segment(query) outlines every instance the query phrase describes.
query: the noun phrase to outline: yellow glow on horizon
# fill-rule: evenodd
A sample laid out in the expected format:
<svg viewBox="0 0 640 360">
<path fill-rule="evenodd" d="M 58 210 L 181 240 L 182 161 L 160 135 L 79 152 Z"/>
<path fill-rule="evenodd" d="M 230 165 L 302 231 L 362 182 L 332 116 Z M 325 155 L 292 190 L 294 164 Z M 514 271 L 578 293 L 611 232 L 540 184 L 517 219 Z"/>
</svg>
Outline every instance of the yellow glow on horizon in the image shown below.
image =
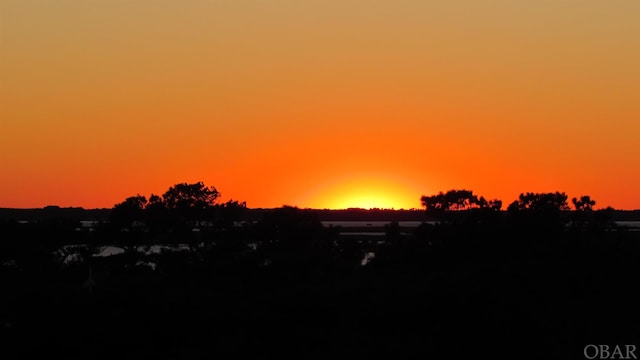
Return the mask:
<svg viewBox="0 0 640 360">
<path fill-rule="evenodd" d="M 343 198 L 336 200 L 335 205 L 329 208 L 342 209 L 354 208 L 371 209 L 375 208 L 386 209 L 394 209 L 401 208 L 395 199 L 391 198 L 379 193 L 373 192 L 369 193 L 362 192 L 358 193 L 347 195 Z"/>
<path fill-rule="evenodd" d="M 405 209 L 420 208 L 419 196 L 420 192 L 402 181 L 374 175 L 355 177 L 334 182 L 319 189 L 309 202 L 313 208 L 341 209 L 354 208 L 370 209 L 374 208 L 387 209 Z"/>
</svg>

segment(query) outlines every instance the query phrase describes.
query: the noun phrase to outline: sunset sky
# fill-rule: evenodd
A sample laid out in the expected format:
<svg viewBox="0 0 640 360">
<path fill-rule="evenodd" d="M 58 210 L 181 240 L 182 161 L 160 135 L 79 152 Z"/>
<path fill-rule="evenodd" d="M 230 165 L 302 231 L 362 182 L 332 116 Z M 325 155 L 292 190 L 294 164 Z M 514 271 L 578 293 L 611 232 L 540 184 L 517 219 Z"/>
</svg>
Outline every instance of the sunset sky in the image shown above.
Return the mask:
<svg viewBox="0 0 640 360">
<path fill-rule="evenodd" d="M 86 208 L 109 207 L 131 195 L 161 194 L 175 183 L 202 181 L 219 189 L 223 200 L 242 200 L 251 208 L 288 205 L 317 208 L 371 207 L 420 208 L 420 196 L 462 187 L 508 204 L 522 192 L 564 191 L 571 197 L 590 194 L 599 208 L 640 209 L 640 1 L 631 0 L 180 0 L 0 0 L 0 207 L 82 206 Z"/>
</svg>

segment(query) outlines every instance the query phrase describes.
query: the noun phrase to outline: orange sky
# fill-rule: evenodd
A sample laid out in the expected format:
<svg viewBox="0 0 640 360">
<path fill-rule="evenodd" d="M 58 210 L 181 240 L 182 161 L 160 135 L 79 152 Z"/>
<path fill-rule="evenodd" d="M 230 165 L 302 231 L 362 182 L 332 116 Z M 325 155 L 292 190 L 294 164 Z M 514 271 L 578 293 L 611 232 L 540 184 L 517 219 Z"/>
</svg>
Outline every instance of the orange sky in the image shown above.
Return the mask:
<svg viewBox="0 0 640 360">
<path fill-rule="evenodd" d="M 401 0 L 181 0 L 0 0 L 0 207 L 82 206 L 86 208 L 109 207 L 133 194 L 162 193 L 174 183 L 203 181 L 218 188 L 224 199 L 246 200 L 248 207 L 275 207 L 287 204 L 301 207 L 336 208 L 352 206 L 418 208 L 420 196 L 462 187 L 509 204 L 521 192 L 565 191 L 570 197 L 590 194 L 602 208 L 640 209 L 640 0 L 461 0 L 457 1 Z"/>
</svg>

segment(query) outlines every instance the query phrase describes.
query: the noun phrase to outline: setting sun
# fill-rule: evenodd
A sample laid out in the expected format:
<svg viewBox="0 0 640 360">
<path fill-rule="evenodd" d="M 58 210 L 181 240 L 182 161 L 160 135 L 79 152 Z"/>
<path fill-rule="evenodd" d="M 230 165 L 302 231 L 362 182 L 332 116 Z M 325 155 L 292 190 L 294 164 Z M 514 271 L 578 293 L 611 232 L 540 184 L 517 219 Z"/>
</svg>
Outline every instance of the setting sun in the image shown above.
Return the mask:
<svg viewBox="0 0 640 360">
<path fill-rule="evenodd" d="M 367 191 L 357 192 L 357 191 L 352 194 L 345 195 L 345 196 L 335 200 L 328 208 L 341 209 L 355 208 L 370 209 L 376 208 L 387 209 L 392 209 L 405 208 L 399 204 L 395 199 L 382 195 L 380 193 Z"/>
<path fill-rule="evenodd" d="M 420 207 L 419 196 L 415 195 L 421 191 L 417 186 L 413 187 L 403 182 L 378 175 L 371 175 L 369 176 L 357 176 L 349 178 L 344 178 L 317 189 L 316 193 L 308 202 L 303 199 L 303 202 L 311 204 L 311 207 L 318 208 L 342 209 L 355 208 L 370 209 L 374 208 L 387 209 L 408 209 Z"/>
</svg>

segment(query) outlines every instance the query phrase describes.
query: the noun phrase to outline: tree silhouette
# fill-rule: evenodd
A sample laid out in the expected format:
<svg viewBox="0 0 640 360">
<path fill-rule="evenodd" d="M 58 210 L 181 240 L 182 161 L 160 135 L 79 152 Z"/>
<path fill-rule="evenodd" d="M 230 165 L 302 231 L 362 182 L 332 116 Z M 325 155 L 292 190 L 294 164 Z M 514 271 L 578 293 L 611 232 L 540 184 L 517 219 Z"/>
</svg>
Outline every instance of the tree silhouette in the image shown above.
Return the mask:
<svg viewBox="0 0 640 360">
<path fill-rule="evenodd" d="M 571 199 L 576 211 L 573 214 L 573 227 L 577 229 L 583 230 L 586 223 L 591 223 L 593 219 L 593 206 L 597 203 L 587 195 L 579 197 L 579 199 L 575 197 Z"/>
<path fill-rule="evenodd" d="M 443 218 L 444 214 L 449 208 L 449 204 L 447 198 L 444 193 L 440 192 L 436 195 L 428 196 L 422 196 L 421 199 L 422 207 L 423 205 L 426 209 L 427 214 L 433 216 L 437 218 Z"/>
<path fill-rule="evenodd" d="M 242 202 L 230 200 L 225 203 L 216 205 L 216 225 L 223 228 L 227 228 L 232 226 L 234 222 L 240 220 L 243 216 L 246 210 L 246 202 Z"/>
<path fill-rule="evenodd" d="M 146 205 L 145 210 L 145 218 L 148 226 L 150 230 L 154 235 L 159 233 L 167 228 L 168 218 L 168 213 L 164 201 L 159 195 L 151 194 Z"/>
<path fill-rule="evenodd" d="M 484 197 L 480 197 L 477 201 L 478 208 L 483 209 L 489 209 L 495 211 L 500 211 L 502 207 L 502 201 L 498 199 L 488 200 L 487 201 Z"/>
<path fill-rule="evenodd" d="M 556 227 L 562 224 L 561 213 L 570 209 L 567 202 L 568 197 L 564 192 L 546 193 L 536 193 L 528 192 L 520 194 L 518 200 L 513 201 L 508 207 L 508 213 L 510 218 L 520 223 L 525 223 Z"/>
<path fill-rule="evenodd" d="M 509 205 L 508 209 L 512 211 L 528 211 L 542 213 L 554 213 L 569 210 L 569 207 L 567 203 L 568 196 L 564 192 L 546 193 L 533 193 L 529 192 L 520 194 L 518 200 L 516 200 Z"/>
<path fill-rule="evenodd" d="M 111 221 L 113 225 L 119 228 L 130 228 L 137 222 L 142 222 L 144 217 L 143 212 L 147 204 L 147 198 L 139 194 L 127 198 L 122 202 L 115 205 L 111 213 Z"/>
<path fill-rule="evenodd" d="M 476 214 L 491 212 L 499 212 L 502 206 L 502 201 L 497 199 L 491 200 L 487 200 L 483 197 L 478 197 L 470 190 L 458 190 L 452 189 L 445 193 L 441 192 L 435 195 L 429 196 L 422 196 L 421 199 L 422 204 L 426 209 L 427 214 L 441 220 L 450 220 L 451 216 L 446 216 L 454 212 L 463 212 L 468 216 L 464 216 L 464 220 L 476 220 L 479 218 Z M 461 220 L 461 216 L 455 216 L 455 220 Z"/>
<path fill-rule="evenodd" d="M 173 186 L 168 189 L 163 196 L 165 206 L 174 217 L 182 221 L 198 222 L 212 217 L 211 211 L 216 201 L 220 194 L 214 186 L 209 187 L 205 186 L 203 182 L 199 182 L 191 184 L 185 183 L 180 183 Z"/>
<path fill-rule="evenodd" d="M 169 209 L 175 209 L 184 210 L 188 209 L 195 210 L 203 210 L 213 206 L 220 194 L 214 186 L 209 187 L 205 186 L 203 182 L 198 182 L 192 184 L 184 183 L 180 183 L 173 186 L 168 189 L 163 196 L 165 206 Z"/>
<path fill-rule="evenodd" d="M 589 197 L 591 196 L 585 195 L 585 196 L 581 196 L 580 199 L 574 198 L 576 197 L 572 198 L 572 202 L 575 208 L 575 210 L 580 211 L 591 211 L 593 210 L 593 206 L 595 206 L 596 202 Z"/>
<path fill-rule="evenodd" d="M 111 223 L 117 228 L 121 229 L 125 228 L 130 230 L 134 227 L 144 227 L 154 233 L 178 226 L 194 225 L 199 222 L 207 221 L 212 224 L 216 215 L 214 209 L 216 200 L 219 198 L 220 194 L 214 186 L 208 187 L 202 182 L 196 183 L 179 183 L 170 187 L 162 196 L 151 194 L 149 199 L 139 194 L 128 198 L 121 203 L 115 205 L 111 213 Z M 230 202 L 221 207 L 225 208 L 222 215 L 229 217 L 237 216 L 229 214 L 237 214 L 242 206 L 237 202 Z"/>
</svg>

